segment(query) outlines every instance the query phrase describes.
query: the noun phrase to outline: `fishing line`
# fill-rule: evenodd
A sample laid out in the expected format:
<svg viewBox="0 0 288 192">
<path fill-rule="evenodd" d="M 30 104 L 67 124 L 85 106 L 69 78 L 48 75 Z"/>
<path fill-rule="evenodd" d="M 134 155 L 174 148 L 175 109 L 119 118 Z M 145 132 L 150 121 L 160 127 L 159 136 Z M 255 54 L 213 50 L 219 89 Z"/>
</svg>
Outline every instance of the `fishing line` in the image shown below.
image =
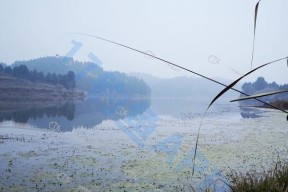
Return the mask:
<svg viewBox="0 0 288 192">
<path fill-rule="evenodd" d="M 156 59 L 179 68 L 194 74 L 201 77 L 218 84 L 224 86 L 224 87 L 228 87 L 229 86 L 218 81 L 208 77 L 196 72 L 181 66 L 166 60 L 161 58 L 137 49 L 131 47 L 114 41 L 97 36 L 84 33 L 80 33 L 76 32 L 78 33 L 65 33 L 68 34 L 72 34 L 85 36 L 95 38 L 104 41 L 120 46 L 134 51 L 145 55 Z M 270 104 L 266 102 L 256 98 L 253 98 L 256 100 L 273 108 L 288 114 L 288 112 Z M 230 89 L 246 96 L 250 96 L 250 95 L 231 87 Z M 269 62 L 269 64 L 277 62 L 284 59 L 287 59 L 287 57 L 286 57 L 279 59 Z M 265 63 L 264 65 L 266 65 Z"/>
<path fill-rule="evenodd" d="M 249 97 L 250 95 L 236 89 L 231 86 L 231 83 L 229 86 L 222 83 L 218 81 L 191 70 L 171 62 L 161 58 L 145 52 L 126 45 L 107 39 L 97 36 L 84 33 L 80 33 L 76 32 L 78 33 L 66 33 L 69 34 L 80 35 L 94 38 L 107 42 L 126 48 L 131 50 L 145 55 L 174 66 L 194 74 L 201 77 L 218 84 L 223 86 L 227 88 L 227 90 L 226 91 L 231 89 L 232 90 Z M 211 105 L 213 104 L 211 104 L 210 104 L 202 117 L 199 128 L 198 129 L 196 141 L 195 150 L 193 160 L 192 176 L 193 178 L 195 167 L 195 162 L 197 151 L 199 140 L 199 136 L 202 124 L 208 110 Z M 260 102 L 280 111 L 284 113 L 288 114 L 285 110 L 282 109 L 263 101 L 257 98 L 252 98 Z M 287 58 L 288 57 L 283 57 L 285 58 L 278 59 L 265 64 L 263 66 L 277 62 Z M 244 77 L 249 74 L 261 67 L 257 67 L 257 68 L 245 74 Z M 237 82 L 234 81 L 232 84 L 234 83 L 236 84 L 240 78 L 236 80 Z M 219 94 L 216 97 L 217 100 Z"/>
</svg>

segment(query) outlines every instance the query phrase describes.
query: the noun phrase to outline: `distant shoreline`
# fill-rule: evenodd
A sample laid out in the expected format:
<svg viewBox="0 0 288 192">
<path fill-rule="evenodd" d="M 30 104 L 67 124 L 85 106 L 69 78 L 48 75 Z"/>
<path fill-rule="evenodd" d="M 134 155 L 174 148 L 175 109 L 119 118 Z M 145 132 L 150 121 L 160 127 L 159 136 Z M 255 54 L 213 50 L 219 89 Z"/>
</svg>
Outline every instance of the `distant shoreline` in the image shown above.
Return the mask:
<svg viewBox="0 0 288 192">
<path fill-rule="evenodd" d="M 274 106 L 283 110 L 288 110 L 288 100 L 284 100 L 280 101 L 277 101 L 269 103 L 269 104 Z M 274 108 L 266 104 L 265 104 L 261 106 L 257 105 L 249 105 L 241 106 L 241 105 L 238 107 L 250 107 L 259 108 L 274 109 Z"/>
<path fill-rule="evenodd" d="M 71 101 L 82 101 L 85 99 L 85 95 L 84 91 L 75 90 L 69 90 L 64 87 L 60 85 L 53 85 L 42 83 L 36 83 L 23 79 L 17 78 L 10 76 L 0 75 L 0 104 L 1 110 L 6 108 L 10 108 L 11 106 L 40 105 L 47 105 L 54 104 L 63 103 Z"/>
</svg>

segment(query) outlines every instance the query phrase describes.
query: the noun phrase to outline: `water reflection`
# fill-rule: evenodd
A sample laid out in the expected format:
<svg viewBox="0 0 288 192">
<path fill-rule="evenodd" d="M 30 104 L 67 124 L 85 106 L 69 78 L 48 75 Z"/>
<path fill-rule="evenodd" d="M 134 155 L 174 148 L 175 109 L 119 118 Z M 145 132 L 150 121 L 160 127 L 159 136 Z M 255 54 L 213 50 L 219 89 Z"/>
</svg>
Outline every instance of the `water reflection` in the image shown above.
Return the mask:
<svg viewBox="0 0 288 192">
<path fill-rule="evenodd" d="M 258 118 L 263 117 L 263 115 L 264 111 L 256 108 L 248 107 L 240 107 L 240 111 L 241 111 L 240 113 L 243 118 Z"/>
<path fill-rule="evenodd" d="M 123 118 L 128 117 L 132 117 L 142 113 L 150 107 L 150 99 L 144 98 L 103 98 L 92 97 L 94 98 L 89 98 L 83 102 L 79 102 L 75 103 L 71 102 L 61 105 L 57 105 L 46 107 L 40 107 L 35 106 L 28 109 L 16 110 L 11 111 L 7 110 L 3 111 L 0 111 L 0 122 L 7 121 L 13 121 L 19 123 L 26 123 L 35 126 L 35 127 L 49 129 L 49 123 L 53 121 L 58 123 L 61 127 L 60 131 L 71 131 L 75 127 L 81 127 L 90 128 L 100 124 L 106 120 L 112 120 L 116 121 Z M 119 113 L 119 109 L 121 109 L 121 113 Z"/>
<path fill-rule="evenodd" d="M 59 117 L 62 116 L 71 121 L 72 120 L 74 119 L 75 105 L 72 103 L 66 103 L 64 104 L 59 106 L 55 106 L 39 107 L 31 107 L 17 111 L 18 110 L 8 111 L 1 111 L 0 114 L 0 122 L 5 121 L 9 121 L 11 120 L 17 123 L 26 123 L 31 119 L 43 118 L 45 116 L 49 118 Z"/>
<path fill-rule="evenodd" d="M 207 105 L 205 101 L 197 102 L 192 99 L 155 99 L 150 100 L 150 98 L 115 98 L 91 97 L 82 102 L 74 102 L 60 103 L 50 106 L 45 105 L 39 106 L 27 105 L 19 104 L 18 109 L 13 104 L 13 109 L 9 109 L 9 107 L 1 108 L 0 113 L 0 122 L 7 121 L 13 121 L 17 123 L 25 123 L 40 128 L 49 129 L 49 123 L 51 126 L 51 122 L 56 122 L 62 132 L 70 131 L 75 127 L 93 128 L 93 127 L 102 123 L 103 121 L 108 120 L 117 121 L 121 119 L 129 120 L 136 116 L 142 115 L 148 109 L 152 106 L 155 114 L 168 115 L 177 118 L 192 117 L 198 117 L 202 116 L 204 110 Z M 222 105 L 215 105 L 214 108 L 211 108 L 207 115 L 232 115 L 239 114 L 244 118 L 262 118 L 266 110 L 248 107 L 240 107 L 240 111 L 237 105 Z"/>
</svg>

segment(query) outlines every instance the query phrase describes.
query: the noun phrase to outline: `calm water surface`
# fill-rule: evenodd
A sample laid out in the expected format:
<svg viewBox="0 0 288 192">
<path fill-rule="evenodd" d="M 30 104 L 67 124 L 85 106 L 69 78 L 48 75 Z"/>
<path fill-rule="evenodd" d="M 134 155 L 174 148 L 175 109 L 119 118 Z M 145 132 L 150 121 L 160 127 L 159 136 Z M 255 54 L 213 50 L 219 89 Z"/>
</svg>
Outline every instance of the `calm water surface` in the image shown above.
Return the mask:
<svg viewBox="0 0 288 192">
<path fill-rule="evenodd" d="M 0 191 L 127 191 L 190 191 L 190 184 L 198 191 L 203 191 L 205 186 L 211 186 L 216 187 L 217 191 L 225 191 L 225 186 L 216 179 L 225 179 L 225 175 L 231 169 L 242 171 L 257 169 L 269 168 L 279 153 L 283 158 L 287 158 L 287 144 L 286 140 L 288 133 L 286 118 L 283 114 L 273 110 L 238 108 L 237 104 L 219 103 L 212 106 L 203 120 L 200 132 L 199 146 L 195 163 L 195 173 L 192 177 L 192 159 L 194 154 L 196 137 L 203 115 L 209 101 L 196 101 L 191 98 L 179 99 L 157 98 L 152 99 L 110 98 L 89 98 L 85 101 L 80 103 L 67 103 L 60 106 L 52 106 L 44 108 L 31 108 L 20 111 L 5 111 L 0 113 L 0 133 L 2 137 L 0 145 Z"/>
</svg>

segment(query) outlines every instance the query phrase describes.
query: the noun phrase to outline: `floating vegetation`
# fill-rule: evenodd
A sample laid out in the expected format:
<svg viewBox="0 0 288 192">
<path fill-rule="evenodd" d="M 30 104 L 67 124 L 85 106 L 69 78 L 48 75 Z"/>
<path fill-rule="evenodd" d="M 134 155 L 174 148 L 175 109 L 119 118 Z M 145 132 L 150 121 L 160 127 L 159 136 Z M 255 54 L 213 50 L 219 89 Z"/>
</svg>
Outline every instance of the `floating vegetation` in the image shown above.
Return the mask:
<svg viewBox="0 0 288 192">
<path fill-rule="evenodd" d="M 13 136 L 8 136 L 7 134 L 5 135 L 0 135 L 0 144 L 3 143 L 5 142 L 3 141 L 14 141 L 25 142 L 25 137 L 23 136 L 15 136 L 17 137 Z"/>
<path fill-rule="evenodd" d="M 23 152 L 21 152 L 20 151 L 19 156 L 21 156 L 25 158 L 29 158 L 37 156 L 39 156 L 39 154 L 38 154 L 34 151 L 30 150 L 32 151 L 25 152 L 27 153 Z"/>
<path fill-rule="evenodd" d="M 231 192 L 240 192 L 247 191 L 245 192 L 263 191 L 284 192 L 288 191 L 288 165 L 287 161 L 285 162 L 278 161 L 273 168 L 272 168 L 268 170 L 264 170 L 260 173 L 255 170 L 253 171 L 249 171 L 245 173 L 237 173 L 236 171 L 232 171 L 228 176 L 230 178 L 231 182 L 230 186 L 231 190 Z"/>
</svg>

